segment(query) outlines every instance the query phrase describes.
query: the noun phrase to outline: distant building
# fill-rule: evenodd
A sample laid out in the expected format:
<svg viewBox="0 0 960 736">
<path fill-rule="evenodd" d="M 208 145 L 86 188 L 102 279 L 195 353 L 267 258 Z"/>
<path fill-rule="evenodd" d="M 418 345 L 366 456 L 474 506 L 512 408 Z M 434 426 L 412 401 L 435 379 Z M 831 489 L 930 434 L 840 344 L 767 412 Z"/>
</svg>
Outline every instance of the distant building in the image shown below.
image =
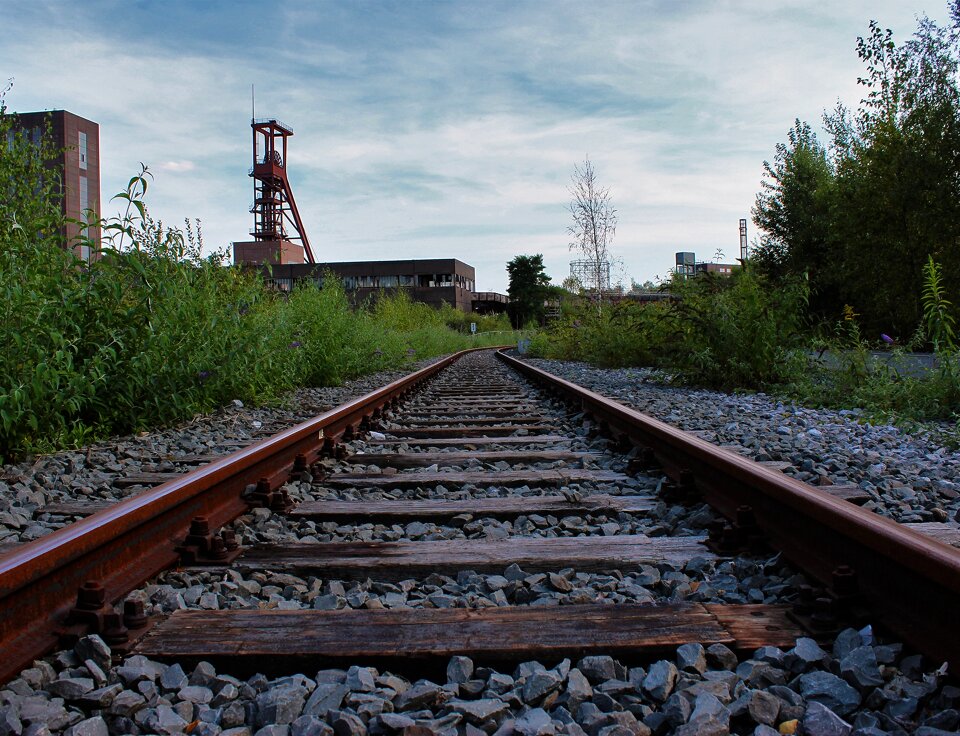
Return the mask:
<svg viewBox="0 0 960 736">
<path fill-rule="evenodd" d="M 67 222 L 61 231 L 64 241 L 71 246 L 78 257 L 88 261 L 93 254 L 89 246 L 76 244 L 80 236 L 87 236 L 95 244 L 94 253 L 99 250 L 101 238 L 100 220 L 101 216 L 100 184 L 99 124 L 64 110 L 12 114 L 15 129 L 24 133 L 38 146 L 49 124 L 53 146 L 63 153 L 47 165 L 60 177 L 62 189 L 62 212 L 67 219 L 91 223 L 86 225 Z M 88 219 L 87 212 L 92 210 L 92 216 Z"/>
<path fill-rule="evenodd" d="M 510 302 L 509 296 L 495 292 L 476 292 L 472 294 L 472 311 L 483 314 L 499 314 L 505 312 Z"/>
<path fill-rule="evenodd" d="M 695 273 L 715 273 L 719 275 L 729 276 L 736 270 L 741 268 L 740 264 L 708 263 L 701 262 L 695 264 Z"/>
<path fill-rule="evenodd" d="M 289 291 L 299 281 L 313 281 L 322 287 L 323 275 L 328 272 L 338 276 L 354 301 L 358 302 L 381 290 L 405 289 L 414 300 L 438 307 L 444 302 L 466 312 L 471 312 L 475 285 L 475 268 L 456 259 L 426 259 L 415 260 L 317 263 L 279 263 L 263 269 L 266 280 L 280 290 Z"/>
<path fill-rule="evenodd" d="M 722 276 L 729 276 L 736 270 L 741 268 L 740 264 L 697 262 L 695 252 L 677 252 L 675 255 L 675 268 L 674 273 L 683 278 L 703 273 L 713 273 Z"/>
</svg>

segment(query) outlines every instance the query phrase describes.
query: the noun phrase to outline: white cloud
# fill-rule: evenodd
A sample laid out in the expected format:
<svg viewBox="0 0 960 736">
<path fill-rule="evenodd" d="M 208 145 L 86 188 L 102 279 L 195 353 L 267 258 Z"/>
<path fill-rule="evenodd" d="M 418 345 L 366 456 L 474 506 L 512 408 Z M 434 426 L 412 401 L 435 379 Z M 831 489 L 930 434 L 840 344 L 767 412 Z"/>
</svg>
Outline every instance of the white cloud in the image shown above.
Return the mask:
<svg viewBox="0 0 960 736">
<path fill-rule="evenodd" d="M 193 161 L 186 160 L 184 161 L 163 161 L 156 167 L 161 171 L 177 173 L 188 172 L 194 171 L 197 168 Z"/>
<path fill-rule="evenodd" d="M 913 15 L 925 9 L 943 22 L 946 0 L 925 8 L 913 0 L 812 5 L 806 0 L 731 0 L 721 3 L 650 0 L 585 6 L 579 3 L 341 3 L 281 4 L 267 17 L 258 4 L 125 3 L 95 0 L 88 3 L 21 4 L 5 11 L 11 32 L 0 47 L 0 78 L 17 77 L 9 101 L 14 109 L 66 108 L 100 123 L 104 200 L 121 188 L 144 160 L 157 174 L 148 197 L 154 215 L 170 223 L 200 216 L 210 247 L 245 238 L 250 226 L 250 83 L 257 86 L 257 115 L 275 115 L 293 126 L 289 175 L 315 251 L 322 260 L 452 256 L 476 266 L 480 288 L 505 290 L 505 262 L 518 253 L 543 252 L 549 273 L 559 280 L 568 273 L 566 190 L 573 166 L 589 153 L 621 214 L 614 250 L 637 280 L 667 273 L 676 250 L 693 250 L 709 258 L 719 246 L 731 257 L 738 248 L 737 220 L 749 216 L 762 168 L 797 116 L 814 124 L 834 100 L 857 101 L 855 38 L 874 16 L 904 39 L 915 27 Z"/>
</svg>

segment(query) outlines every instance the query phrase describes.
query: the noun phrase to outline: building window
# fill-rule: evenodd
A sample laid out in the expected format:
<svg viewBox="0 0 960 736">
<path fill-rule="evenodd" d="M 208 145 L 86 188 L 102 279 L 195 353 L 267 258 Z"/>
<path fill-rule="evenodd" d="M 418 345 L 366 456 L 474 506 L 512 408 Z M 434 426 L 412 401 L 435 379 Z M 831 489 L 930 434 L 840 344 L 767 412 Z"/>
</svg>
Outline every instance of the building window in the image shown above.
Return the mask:
<svg viewBox="0 0 960 736">
<path fill-rule="evenodd" d="M 414 286 L 416 282 L 415 276 L 411 275 L 401 275 L 398 277 L 400 286 Z"/>
<path fill-rule="evenodd" d="M 79 190 L 80 206 L 81 212 L 85 212 L 89 207 L 89 200 L 88 181 L 87 177 L 81 175 L 79 178 Z"/>
<path fill-rule="evenodd" d="M 398 286 L 399 282 L 399 277 L 395 275 L 391 275 L 387 276 L 381 276 L 379 279 L 379 284 L 381 288 L 394 288 Z"/>
<path fill-rule="evenodd" d="M 79 132 L 79 143 L 78 147 L 79 157 L 79 167 L 82 171 L 87 169 L 87 134 L 83 132 Z"/>
</svg>

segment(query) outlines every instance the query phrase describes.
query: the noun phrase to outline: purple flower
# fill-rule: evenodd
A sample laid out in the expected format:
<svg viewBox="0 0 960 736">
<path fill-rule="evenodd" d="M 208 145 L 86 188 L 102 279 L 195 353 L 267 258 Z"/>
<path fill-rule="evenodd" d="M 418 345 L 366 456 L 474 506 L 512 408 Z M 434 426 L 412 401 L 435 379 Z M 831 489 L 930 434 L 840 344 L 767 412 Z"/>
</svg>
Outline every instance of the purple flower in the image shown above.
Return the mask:
<svg viewBox="0 0 960 736">
<path fill-rule="evenodd" d="M 894 344 L 894 340 L 891 337 L 884 333 L 882 333 L 880 337 L 881 337 L 882 341 L 888 344 Z"/>
<path fill-rule="evenodd" d="M 202 370 L 198 372 L 197 377 L 200 383 L 204 383 L 210 376 L 210 372 L 206 370 Z"/>
<path fill-rule="evenodd" d="M 407 356 L 413 356 L 416 354 L 416 350 L 413 348 L 408 348 L 406 352 Z"/>
<path fill-rule="evenodd" d="M 292 341 L 289 345 L 289 349 L 293 349 L 301 347 L 301 342 L 299 341 Z"/>
</svg>

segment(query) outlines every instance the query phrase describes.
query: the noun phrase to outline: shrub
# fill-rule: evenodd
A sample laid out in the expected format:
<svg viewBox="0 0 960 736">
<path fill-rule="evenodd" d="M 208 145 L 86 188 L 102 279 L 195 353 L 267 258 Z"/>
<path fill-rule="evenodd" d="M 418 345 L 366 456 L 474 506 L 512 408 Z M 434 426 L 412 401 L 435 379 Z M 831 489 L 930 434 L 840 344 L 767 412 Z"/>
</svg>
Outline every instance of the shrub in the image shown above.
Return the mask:
<svg viewBox="0 0 960 736">
<path fill-rule="evenodd" d="M 748 269 L 726 278 L 703 275 L 687 281 L 677 280 L 670 285 L 673 300 L 649 304 L 621 301 L 600 313 L 584 303 L 532 340 L 531 350 L 535 355 L 563 359 L 576 359 L 607 367 L 645 365 L 663 368 L 680 381 L 724 388 L 761 386 L 791 378 L 802 368 L 803 358 L 799 350 L 806 293 L 803 281 L 778 290 L 769 289 L 760 277 Z"/>
<path fill-rule="evenodd" d="M 313 284 L 301 286 L 288 295 L 267 288 L 258 273 L 225 265 L 223 253 L 204 258 L 199 225 L 172 229 L 152 219 L 142 203 L 150 175 L 144 167 L 119 197 L 128 203 L 124 216 L 102 224 L 106 235 L 102 257 L 85 264 L 65 249 L 54 219 L 43 219 L 55 203 L 52 188 L 19 189 L 16 196 L 37 198 L 23 207 L 0 209 L 0 293 L 10 316 L 0 324 L 0 463 L 25 452 L 69 446 L 95 437 L 169 424 L 237 398 L 252 403 L 275 402 L 288 390 L 301 385 L 333 385 L 362 374 L 469 347 L 510 342 L 501 335 L 471 337 L 448 327 L 452 313 L 412 302 L 405 292 L 384 296 L 361 309 L 353 309 L 339 281 L 328 277 L 322 290 Z M 35 212 L 28 229 L 10 213 Z M 0 181 L 4 181 L 4 159 L 0 155 Z"/>
<path fill-rule="evenodd" d="M 801 350 L 803 339 L 802 329 L 807 297 L 806 281 L 800 279 L 781 283 L 776 289 L 772 288 L 751 268 L 747 267 L 728 277 L 716 277 L 706 274 L 684 281 L 676 280 L 671 289 L 679 298 L 669 306 L 670 339 L 660 344 L 662 366 L 679 373 L 684 381 L 722 388 L 766 386 L 792 379 L 802 370 L 805 360 Z"/>
</svg>

